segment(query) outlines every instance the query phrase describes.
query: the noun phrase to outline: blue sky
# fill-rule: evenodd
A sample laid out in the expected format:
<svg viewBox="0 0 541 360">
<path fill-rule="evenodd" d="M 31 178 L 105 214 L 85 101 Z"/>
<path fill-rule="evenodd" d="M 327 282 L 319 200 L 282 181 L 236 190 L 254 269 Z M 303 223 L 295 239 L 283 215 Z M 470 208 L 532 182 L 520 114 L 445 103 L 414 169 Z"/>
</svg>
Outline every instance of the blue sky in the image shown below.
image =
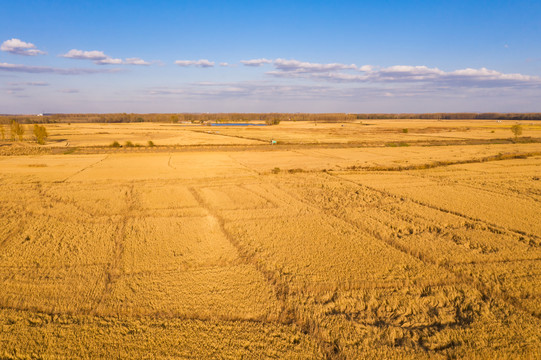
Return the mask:
<svg viewBox="0 0 541 360">
<path fill-rule="evenodd" d="M 541 112 L 541 1 L 166 1 L 1 1 L 0 45 L 0 113 L 81 112 L 454 112 L 460 111 Z"/>
</svg>

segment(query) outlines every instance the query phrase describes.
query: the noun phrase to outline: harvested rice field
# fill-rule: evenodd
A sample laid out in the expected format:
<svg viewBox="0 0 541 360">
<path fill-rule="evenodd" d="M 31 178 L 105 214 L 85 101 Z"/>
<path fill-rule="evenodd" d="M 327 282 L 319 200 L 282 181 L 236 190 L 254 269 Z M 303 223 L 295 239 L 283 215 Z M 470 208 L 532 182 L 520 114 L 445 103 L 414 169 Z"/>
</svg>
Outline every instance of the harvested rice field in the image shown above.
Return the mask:
<svg viewBox="0 0 541 360">
<path fill-rule="evenodd" d="M 510 130 L 515 121 L 368 120 L 363 122 L 331 123 L 283 122 L 276 126 L 219 127 L 173 124 L 47 124 L 48 144 L 39 147 L 29 136 L 21 142 L 0 141 L 0 358 L 228 358 L 361 359 L 541 358 L 541 124 L 523 121 L 523 136 L 515 139 Z M 115 140 L 122 146 L 109 146 Z"/>
</svg>

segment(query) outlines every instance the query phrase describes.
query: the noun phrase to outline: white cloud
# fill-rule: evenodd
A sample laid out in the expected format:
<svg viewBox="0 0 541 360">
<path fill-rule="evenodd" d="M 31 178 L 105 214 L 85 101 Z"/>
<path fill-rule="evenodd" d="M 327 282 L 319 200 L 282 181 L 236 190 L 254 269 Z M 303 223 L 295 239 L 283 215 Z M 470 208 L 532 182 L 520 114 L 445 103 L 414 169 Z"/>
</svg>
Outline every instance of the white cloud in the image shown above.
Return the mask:
<svg viewBox="0 0 541 360">
<path fill-rule="evenodd" d="M 226 62 L 220 62 L 219 65 L 223 67 L 227 67 L 231 65 L 230 64 Z"/>
<path fill-rule="evenodd" d="M 268 64 L 272 63 L 272 60 L 267 59 L 263 58 L 259 58 L 261 59 L 243 60 L 239 61 L 246 66 L 258 67 L 264 64 Z"/>
<path fill-rule="evenodd" d="M 345 64 L 338 63 L 322 64 L 318 63 L 302 62 L 294 59 L 290 60 L 282 59 L 279 58 L 274 61 L 274 65 L 278 70 L 291 72 L 292 71 L 300 73 L 323 72 L 333 71 L 340 70 L 353 70 L 357 69 L 356 65 L 352 64 L 349 65 Z"/>
<path fill-rule="evenodd" d="M 449 73 L 450 76 L 458 77 L 463 76 L 481 78 L 489 79 L 494 80 L 517 80 L 524 81 L 539 80 L 539 78 L 534 76 L 524 75 L 516 73 L 510 74 L 505 74 L 494 70 L 490 70 L 485 68 L 478 69 L 466 68 L 468 69 L 457 70 Z"/>
<path fill-rule="evenodd" d="M 61 57 L 73 59 L 86 60 L 92 60 L 95 64 L 102 65 L 119 65 L 123 64 L 134 65 L 150 65 L 150 63 L 136 57 L 123 60 L 119 58 L 113 58 L 107 55 L 102 51 L 85 51 L 76 49 L 72 49 L 65 54 L 60 55 Z"/>
<path fill-rule="evenodd" d="M 407 66 L 399 65 L 385 68 L 375 69 L 365 72 L 366 78 L 364 81 L 381 82 L 423 82 L 449 86 L 489 87 L 504 86 L 541 86 L 541 78 L 536 76 L 524 75 L 516 73 L 507 74 L 485 68 L 476 69 L 470 68 L 456 70 L 448 72 L 435 68 L 431 68 L 424 66 Z"/>
<path fill-rule="evenodd" d="M 106 55 L 101 51 L 93 50 L 95 51 L 86 51 L 74 49 L 73 49 L 64 54 L 59 56 L 66 58 L 76 59 L 91 60 L 104 60 L 110 57 Z"/>
<path fill-rule="evenodd" d="M 125 64 L 134 65 L 142 65 L 146 66 L 150 65 L 150 63 L 139 58 L 135 57 L 133 58 L 126 58 L 124 62 Z"/>
<path fill-rule="evenodd" d="M 98 60 L 94 61 L 95 64 L 102 65 L 119 65 L 123 64 L 123 63 L 122 59 L 116 58 L 109 58 L 109 57 L 107 58 L 102 60 Z"/>
<path fill-rule="evenodd" d="M 287 78 L 300 78 L 318 81 L 323 80 L 338 82 L 351 82 L 379 84 L 396 83 L 424 83 L 439 86 L 468 87 L 522 87 L 541 86 L 541 77 L 525 75 L 515 73 L 507 74 L 485 68 L 475 69 L 469 68 L 446 72 L 438 68 L 431 68 L 423 65 L 419 66 L 399 65 L 387 67 L 380 67 L 369 65 L 357 67 L 353 64 L 349 65 L 337 63 L 323 64 L 280 59 L 276 59 L 273 63 L 275 70 L 266 73 L 271 76 Z M 347 72 L 347 70 L 358 70 L 356 73 Z"/>
<path fill-rule="evenodd" d="M 374 66 L 370 65 L 364 65 L 358 68 L 361 71 L 372 71 L 374 68 Z"/>
<path fill-rule="evenodd" d="M 4 41 L 0 47 L 0 50 L 8 52 L 13 54 L 29 56 L 34 56 L 42 54 L 46 54 L 44 51 L 38 50 L 34 44 L 25 42 L 19 39 L 13 38 L 12 39 Z"/>
<path fill-rule="evenodd" d="M 192 66 L 202 67 L 205 68 L 212 67 L 216 64 L 206 59 L 201 59 L 199 60 L 179 60 L 175 61 L 175 64 L 179 66 L 185 67 Z"/>
</svg>

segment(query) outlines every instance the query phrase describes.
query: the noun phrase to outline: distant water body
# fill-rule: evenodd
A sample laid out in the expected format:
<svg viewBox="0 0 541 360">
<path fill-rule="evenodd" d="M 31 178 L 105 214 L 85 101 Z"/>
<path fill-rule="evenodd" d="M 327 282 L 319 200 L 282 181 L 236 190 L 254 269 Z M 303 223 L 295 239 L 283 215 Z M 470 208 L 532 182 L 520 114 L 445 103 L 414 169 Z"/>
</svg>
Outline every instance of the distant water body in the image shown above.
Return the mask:
<svg viewBox="0 0 541 360">
<path fill-rule="evenodd" d="M 212 123 L 209 125 L 214 126 L 268 126 L 265 124 L 261 124 L 243 123 Z"/>
</svg>

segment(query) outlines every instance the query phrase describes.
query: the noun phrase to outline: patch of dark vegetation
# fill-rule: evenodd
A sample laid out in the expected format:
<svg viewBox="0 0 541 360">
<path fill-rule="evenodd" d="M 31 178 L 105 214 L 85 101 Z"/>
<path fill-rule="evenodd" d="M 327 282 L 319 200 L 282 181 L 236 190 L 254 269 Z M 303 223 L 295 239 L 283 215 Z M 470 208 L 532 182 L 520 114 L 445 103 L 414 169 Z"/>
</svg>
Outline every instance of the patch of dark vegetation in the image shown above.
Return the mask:
<svg viewBox="0 0 541 360">
<path fill-rule="evenodd" d="M 400 142 L 396 143 L 392 142 L 394 143 L 386 143 L 385 146 L 388 147 L 405 147 L 410 146 L 409 144 L 405 142 Z"/>
<path fill-rule="evenodd" d="M 63 152 L 64 156 L 65 155 L 73 154 L 77 149 L 77 147 L 72 147 L 74 148 L 70 148 Z"/>
</svg>

